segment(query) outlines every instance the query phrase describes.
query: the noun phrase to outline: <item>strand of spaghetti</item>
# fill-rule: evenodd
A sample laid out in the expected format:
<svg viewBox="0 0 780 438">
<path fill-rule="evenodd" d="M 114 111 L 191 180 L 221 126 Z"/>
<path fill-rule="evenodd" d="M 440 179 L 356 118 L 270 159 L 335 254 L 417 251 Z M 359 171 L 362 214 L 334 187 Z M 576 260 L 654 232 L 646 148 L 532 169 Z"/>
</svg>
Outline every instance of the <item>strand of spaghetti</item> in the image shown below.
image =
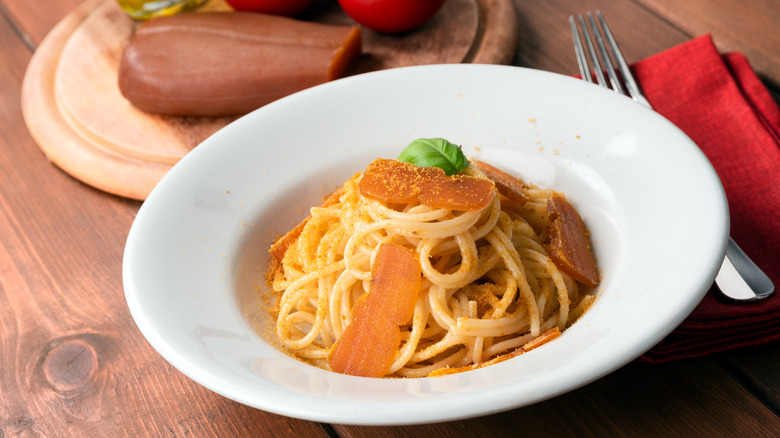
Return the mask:
<svg viewBox="0 0 780 438">
<path fill-rule="evenodd" d="M 328 291 L 318 287 L 318 297 L 314 321 L 309 323 L 311 324 L 310 328 L 304 336 L 296 340 L 288 338 L 283 340 L 286 347 L 298 350 L 312 343 L 320 334 L 326 315 L 328 304 Z"/>
<path fill-rule="evenodd" d="M 430 340 L 437 337 L 442 337 L 446 334 L 449 329 L 449 326 L 445 328 L 438 324 L 438 323 L 433 316 L 433 311 L 430 305 L 430 295 L 426 299 L 426 308 L 429 316 L 427 321 L 425 321 L 426 325 L 422 335 L 421 339 L 426 340 Z"/>
<path fill-rule="evenodd" d="M 444 352 L 453 346 L 463 344 L 465 340 L 463 337 L 455 336 L 449 333 L 444 338 L 433 344 L 428 346 L 412 355 L 410 362 L 418 363 L 432 358 Z"/>
<path fill-rule="evenodd" d="M 293 329 L 296 329 L 299 325 L 304 324 L 309 326 L 313 325 L 315 318 L 314 314 L 304 311 L 296 311 L 286 315 L 283 323 L 277 325 L 277 332 L 282 342 L 285 346 L 294 342 L 290 333 Z"/>
<path fill-rule="evenodd" d="M 495 247 L 504 263 L 511 272 L 517 283 L 520 294 L 527 307 L 530 323 L 531 333 L 537 336 L 540 334 L 540 325 L 538 309 L 535 298 L 526 280 L 522 265 L 519 260 L 519 256 L 506 235 L 497 227 L 490 232 L 486 237 L 489 242 Z"/>
<path fill-rule="evenodd" d="M 508 351 L 514 350 L 530 341 L 537 336 L 527 333 L 522 335 L 498 342 L 485 349 L 483 355 L 484 361 Z"/>
<path fill-rule="evenodd" d="M 499 218 L 501 212 L 498 197 L 494 197 L 489 206 L 484 210 L 488 212 L 486 221 L 482 224 L 476 224 L 471 228 L 469 230 L 473 240 L 476 241 L 484 237 L 496 224 Z M 435 251 L 432 251 L 431 255 L 437 255 L 446 253 L 457 248 L 457 242 L 449 239 L 446 239 L 436 246 Z"/>
<path fill-rule="evenodd" d="M 476 241 L 480 239 L 495 226 L 501 212 L 500 207 L 500 202 L 498 197 L 494 197 L 490 205 L 483 210 L 482 216 L 487 216 L 487 218 L 483 224 L 474 223 L 476 224 L 468 230 L 472 234 L 472 239 Z M 450 239 L 446 239 L 436 246 L 435 250 L 430 255 L 437 255 L 446 253 L 457 248 L 457 242 Z M 450 234 L 456 234 L 461 229 L 450 229 Z M 414 238 L 409 240 L 413 242 Z M 487 215 L 483 212 L 488 212 Z"/>
<path fill-rule="evenodd" d="M 367 203 L 368 208 L 367 211 L 372 218 L 376 221 L 382 220 L 387 218 L 408 220 L 414 222 L 428 222 L 441 219 L 450 214 L 450 210 L 445 208 L 437 209 L 433 209 L 423 206 L 414 206 L 410 212 L 401 212 L 387 207 L 375 200 L 368 200 Z M 422 210 L 421 213 L 417 211 Z"/>
<path fill-rule="evenodd" d="M 554 306 L 548 306 L 547 304 L 555 289 L 554 284 L 550 278 L 540 278 L 539 281 L 540 288 L 537 294 L 537 304 L 540 314 L 543 318 L 547 316 L 554 311 Z"/>
<path fill-rule="evenodd" d="M 288 323 L 290 328 L 294 329 L 300 325 L 303 325 L 311 327 L 313 325 L 315 318 L 314 314 L 308 312 L 302 311 L 297 311 L 288 315 L 286 319 Z"/>
<path fill-rule="evenodd" d="M 545 198 L 541 200 L 534 200 L 527 202 L 524 206 L 524 208 L 530 211 L 535 214 L 539 217 L 548 220 L 547 209 L 547 203 Z"/>
<path fill-rule="evenodd" d="M 521 217 L 519 217 L 513 221 L 513 237 L 518 238 L 524 238 L 522 245 L 527 246 L 541 247 L 538 236 L 533 228 L 526 220 Z M 515 242 L 514 238 L 512 242 Z"/>
<path fill-rule="evenodd" d="M 473 338 L 469 348 L 469 352 L 468 356 L 471 363 L 480 363 L 482 360 L 483 349 L 484 345 L 485 337 L 478 336 Z"/>
<path fill-rule="evenodd" d="M 356 262 L 357 258 L 354 254 L 355 248 L 360 241 L 368 234 L 375 231 L 387 228 L 389 220 L 386 220 L 361 226 L 357 228 L 347 241 L 344 251 L 345 268 L 350 271 L 353 276 L 359 279 L 370 279 L 370 266 L 368 270 L 361 270 L 357 267 Z"/>
<path fill-rule="evenodd" d="M 542 189 L 536 186 L 531 186 L 526 189 L 526 193 L 530 198 L 541 199 L 545 200 L 550 198 L 556 193 L 552 190 L 548 189 Z"/>
<path fill-rule="evenodd" d="M 554 314 L 547 319 L 541 324 L 541 328 L 542 332 L 543 333 L 549 330 L 558 325 L 559 318 L 559 314 Z"/>
<path fill-rule="evenodd" d="M 291 313 L 293 313 L 293 309 L 300 307 L 298 303 L 305 303 L 304 297 L 311 293 L 311 290 L 306 288 L 301 288 L 296 290 L 290 291 L 288 299 L 282 302 L 282 305 L 279 311 L 279 315 L 277 319 L 277 332 L 280 332 L 280 337 L 285 338 L 281 334 L 280 329 L 284 329 L 284 333 L 289 333 L 292 326 L 291 320 L 288 318 Z"/>
<path fill-rule="evenodd" d="M 311 360 L 322 359 L 327 359 L 330 352 L 330 347 L 326 348 L 321 347 L 313 345 L 309 345 L 301 349 L 295 351 L 295 356 L 299 358 Z"/>
<path fill-rule="evenodd" d="M 332 335 L 333 331 L 330 322 L 329 314 L 330 302 L 330 297 L 332 293 L 334 281 L 333 274 L 331 274 L 324 277 L 321 277 L 319 281 L 319 290 L 317 306 L 317 314 L 322 316 L 320 327 L 319 345 L 326 347 L 330 347 L 335 343 L 335 339 Z M 312 342 L 317 342 L 316 340 Z"/>
<path fill-rule="evenodd" d="M 485 252 L 479 257 L 477 269 L 473 271 L 469 278 L 467 278 L 465 284 L 471 283 L 477 279 L 482 277 L 487 274 L 490 270 L 494 268 L 501 259 L 497 251 L 490 245 Z M 454 294 L 455 288 L 441 288 L 443 290 Z M 442 308 L 446 308 L 446 299 L 442 299 L 440 303 Z M 423 265 L 422 258 L 421 259 L 421 266 Z"/>
<path fill-rule="evenodd" d="M 527 248 L 546 255 L 547 253 L 542 244 L 530 237 L 525 235 L 521 227 L 514 227 L 513 239 L 512 240 L 516 247 L 521 248 Z"/>
<path fill-rule="evenodd" d="M 334 218 L 338 218 L 339 215 L 333 210 L 321 207 L 314 207 L 310 209 L 310 218 L 306 223 L 301 234 L 316 235 L 321 238 L 315 239 L 298 239 L 296 244 L 299 248 L 299 254 L 302 255 L 301 260 L 305 271 L 311 271 L 319 268 L 316 263 L 317 247 L 322 239 L 322 235 L 327 231 L 326 225 Z"/>
<path fill-rule="evenodd" d="M 475 334 L 471 334 L 471 341 L 468 345 L 468 349 L 469 351 L 468 356 L 471 363 L 479 363 L 481 360 L 485 337 Z M 468 304 L 468 317 L 475 320 L 478 316 L 478 309 L 477 302 L 471 299 Z"/>
<path fill-rule="evenodd" d="M 467 353 L 466 349 L 461 349 L 448 356 L 445 357 L 427 366 L 409 367 L 404 367 L 396 373 L 403 377 L 426 377 L 434 370 L 454 366 L 458 363 L 463 360 Z"/>
<path fill-rule="evenodd" d="M 357 280 L 357 278 L 351 275 L 350 271 L 344 270 L 339 275 L 334 285 L 329 304 L 332 334 L 335 339 L 338 339 L 342 334 L 345 327 L 345 315 L 350 311 L 352 304 L 346 299 L 350 293 L 350 290 Z"/>
<path fill-rule="evenodd" d="M 484 237 L 496 224 L 499 218 L 501 212 L 500 205 L 500 200 L 498 196 L 494 196 L 490 204 L 485 211 L 489 212 L 488 216 L 485 223 L 476 226 L 476 228 L 470 231 L 474 239 L 478 240 Z"/>
<path fill-rule="evenodd" d="M 529 331 L 529 326 L 527 313 L 523 312 L 522 314 L 496 319 L 485 319 L 461 317 L 456 320 L 456 324 L 451 331 L 454 335 L 461 336 L 471 336 L 494 337 L 504 336 L 514 333 L 523 333 Z"/>
<path fill-rule="evenodd" d="M 294 349 L 298 349 L 312 342 L 315 337 L 319 334 L 319 327 L 312 327 L 305 336 L 297 340 L 293 340 L 290 336 L 290 322 L 288 322 L 288 317 L 289 313 L 299 300 L 305 296 L 307 292 L 302 286 L 323 276 L 343 268 L 343 263 L 337 263 L 303 276 L 295 281 L 285 292 L 282 298 L 282 303 L 277 320 L 277 335 L 286 347 Z M 324 308 L 321 312 L 319 308 L 318 309 L 314 324 L 316 325 L 320 313 L 324 319 Z M 323 299 L 327 301 L 327 295 Z"/>
<path fill-rule="evenodd" d="M 506 312 L 508 308 L 514 301 L 517 291 L 518 286 L 515 280 L 507 270 L 494 270 L 488 273 L 489 278 L 494 284 L 499 285 L 504 284 L 504 291 L 500 300 L 495 300 L 495 303 L 491 302 L 491 304 L 493 311 L 489 317 L 495 319 L 502 317 Z"/>
<path fill-rule="evenodd" d="M 568 292 L 568 289 L 564 280 L 561 274 L 550 258 L 543 254 L 529 249 L 524 249 L 523 253 L 526 257 L 531 258 L 544 265 L 550 274 L 558 292 L 559 314 L 559 330 L 563 331 L 568 318 L 570 303 Z"/>
<path fill-rule="evenodd" d="M 447 331 L 451 327 L 455 326 L 455 318 L 451 313 L 446 303 L 450 295 L 456 291 L 452 289 L 449 290 L 443 287 L 433 284 L 429 290 L 428 298 L 431 314 L 438 325 Z"/>
<path fill-rule="evenodd" d="M 320 341 L 323 347 L 330 347 L 335 341 L 333 334 L 333 328 L 329 317 L 331 305 L 330 303 L 335 287 L 337 273 L 333 272 L 324 276 L 320 277 L 318 281 L 320 296 L 327 300 L 327 309 L 317 309 L 325 313 L 322 324 Z M 336 243 L 336 239 L 332 237 L 335 232 L 332 228 L 324 235 L 330 237 L 322 239 L 320 247 L 318 247 L 318 259 L 325 265 L 330 265 L 335 263 L 338 258 Z M 338 239 L 339 243 L 342 240 Z"/>
<path fill-rule="evenodd" d="M 469 275 L 478 263 L 478 253 L 475 241 L 471 237 L 468 231 L 454 236 L 460 249 L 461 257 L 460 264 L 456 272 L 450 273 L 441 273 L 434 268 L 430 262 L 432 249 L 441 241 L 435 240 L 424 239 L 417 248 L 422 270 L 424 276 L 433 283 L 442 287 L 450 288 L 463 287 L 471 281 L 471 275 Z"/>
<path fill-rule="evenodd" d="M 287 301 L 288 294 L 293 293 L 304 285 L 317 279 L 322 276 L 344 269 L 345 265 L 344 260 L 324 267 L 320 269 L 306 274 L 296 279 L 286 288 L 281 298 L 281 302 Z"/>
<path fill-rule="evenodd" d="M 576 302 L 580 300 L 579 292 L 579 288 L 577 282 L 567 275 L 562 274 L 563 278 L 569 292 L 570 299 Z"/>
<path fill-rule="evenodd" d="M 583 298 L 572 310 L 569 315 L 569 321 L 566 321 L 569 325 L 577 321 L 587 310 L 594 301 L 596 299 L 592 295 L 588 295 L 583 297 Z"/>
<path fill-rule="evenodd" d="M 487 348 L 483 354 L 484 361 L 508 351 L 516 349 L 538 337 L 538 335 L 534 335 L 530 333 L 525 333 L 525 334 L 498 342 Z M 547 319 L 542 323 L 541 327 L 544 332 L 556 326 L 558 321 L 557 317 L 552 317 Z"/>
<path fill-rule="evenodd" d="M 393 232 L 400 235 L 426 239 L 437 239 L 449 237 L 455 234 L 463 233 L 473 226 L 479 220 L 481 213 L 480 209 L 473 211 L 468 211 L 449 219 L 437 222 L 414 222 L 397 219 L 390 219 L 384 220 L 388 223 L 387 228 Z"/>
<path fill-rule="evenodd" d="M 424 293 L 420 293 L 417 300 L 415 307 L 411 331 L 409 337 L 403 345 L 396 356 L 387 373 L 391 374 L 397 371 L 407 363 L 415 352 L 424 333 L 426 324 L 430 313 L 427 301 Z"/>
<path fill-rule="evenodd" d="M 468 317 L 469 313 L 469 300 L 467 295 L 461 290 L 457 290 L 450 298 L 448 305 L 452 309 L 452 313 L 456 321 L 459 318 L 464 317 Z"/>
<path fill-rule="evenodd" d="M 315 259 L 316 261 L 316 267 L 324 266 L 333 263 L 336 259 L 338 247 L 341 245 L 343 239 L 339 238 L 339 236 L 345 233 L 344 228 L 340 221 L 338 221 L 335 226 L 326 231 L 321 238 L 317 247 Z"/>
</svg>

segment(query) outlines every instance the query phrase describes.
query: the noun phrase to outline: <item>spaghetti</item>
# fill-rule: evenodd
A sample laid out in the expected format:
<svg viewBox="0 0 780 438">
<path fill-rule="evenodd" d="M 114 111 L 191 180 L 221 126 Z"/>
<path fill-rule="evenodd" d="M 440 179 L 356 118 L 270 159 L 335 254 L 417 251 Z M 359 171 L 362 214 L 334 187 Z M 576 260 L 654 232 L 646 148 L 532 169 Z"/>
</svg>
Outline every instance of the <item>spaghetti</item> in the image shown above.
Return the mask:
<svg viewBox="0 0 780 438">
<path fill-rule="evenodd" d="M 379 247 L 387 242 L 402 245 L 417 256 L 423 274 L 411 319 L 400 325 L 401 340 L 384 375 L 394 377 L 421 377 L 471 369 L 496 362 L 520 353 L 531 341 L 546 339 L 552 332 L 565 330 L 585 312 L 594 299 L 583 286 L 558 266 L 549 252 L 550 231 L 555 218 L 548 207 L 551 200 L 561 194 L 518 182 L 526 201 L 521 205 L 496 191 L 485 207 L 468 211 L 430 207 L 417 202 L 402 204 L 385 203 L 365 196 L 360 189 L 361 173 L 351 178 L 320 207 L 314 207 L 304 223 L 277 242 L 276 253 L 278 258 L 269 271 L 268 279 L 272 289 L 280 294 L 276 333 L 283 347 L 295 357 L 325 369 L 331 369 L 328 360 L 335 345 L 353 319 L 354 304 L 371 291 L 371 267 Z M 486 180 L 486 173 L 471 164 L 461 174 Z"/>
</svg>

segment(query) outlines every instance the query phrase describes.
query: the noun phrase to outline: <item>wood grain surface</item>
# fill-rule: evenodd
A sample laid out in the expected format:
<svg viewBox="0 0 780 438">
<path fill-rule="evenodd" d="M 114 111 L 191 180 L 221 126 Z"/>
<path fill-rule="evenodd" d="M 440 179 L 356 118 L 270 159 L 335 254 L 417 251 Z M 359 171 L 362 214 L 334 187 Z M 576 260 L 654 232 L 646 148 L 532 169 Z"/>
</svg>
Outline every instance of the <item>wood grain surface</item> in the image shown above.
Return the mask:
<svg viewBox="0 0 780 438">
<path fill-rule="evenodd" d="M 118 67 L 123 50 L 131 39 L 137 24 L 122 11 L 114 0 L 87 0 L 67 15 L 46 37 L 32 59 L 23 84 L 22 103 L 26 122 L 31 133 L 47 157 L 60 168 L 87 184 L 116 195 L 142 200 L 173 165 L 194 147 L 238 117 L 175 117 L 150 114 L 137 109 L 121 93 L 117 84 Z M 508 63 L 512 60 L 517 38 L 517 24 L 510 0 L 449 0 L 431 20 L 418 30 L 399 35 L 390 35 L 364 30 L 363 52 L 350 74 L 414 65 L 463 62 Z M 331 24 L 356 25 L 334 2 L 320 2 L 301 19 Z M 213 0 L 201 10 L 231 10 L 222 0 Z"/>
<path fill-rule="evenodd" d="M 780 6 L 776 0 L 757 0 L 743 1 L 721 0 L 682 2 L 675 0 L 639 0 L 643 5 L 664 17 L 673 25 L 678 27 L 691 35 L 711 34 L 722 51 L 739 51 L 745 54 L 758 74 L 774 87 L 780 86 L 777 81 L 780 76 L 780 61 L 777 56 L 780 51 Z"/>
<path fill-rule="evenodd" d="M 531 406 L 471 420 L 403 427 L 364 427 L 323 424 L 282 417 L 244 406 L 204 389 L 171 367 L 150 347 L 135 326 L 125 303 L 122 285 L 122 256 L 127 234 L 141 203 L 100 191 L 66 174 L 48 161 L 28 131 L 21 114 L 22 81 L 33 53 L 59 21 L 81 4 L 82 0 L 0 0 L 0 102 L 0 266 L 0 437 L 350 437 L 633 436 L 780 437 L 780 346 L 777 342 L 700 358 L 657 365 L 634 363 L 570 393 Z M 667 1 L 663 0 L 554 0 L 535 2 L 514 0 L 519 31 L 513 64 L 568 74 L 577 72 L 566 20 L 570 13 L 602 9 L 629 60 L 637 60 L 685 41 L 703 32 L 710 32 L 723 50 L 761 51 L 749 57 L 771 87 L 780 82 L 780 75 L 770 67 L 780 59 L 774 40 L 777 20 L 765 27 L 753 15 L 763 7 L 765 17 L 777 12 L 777 2 L 765 1 L 735 3 L 718 0 Z"/>
</svg>

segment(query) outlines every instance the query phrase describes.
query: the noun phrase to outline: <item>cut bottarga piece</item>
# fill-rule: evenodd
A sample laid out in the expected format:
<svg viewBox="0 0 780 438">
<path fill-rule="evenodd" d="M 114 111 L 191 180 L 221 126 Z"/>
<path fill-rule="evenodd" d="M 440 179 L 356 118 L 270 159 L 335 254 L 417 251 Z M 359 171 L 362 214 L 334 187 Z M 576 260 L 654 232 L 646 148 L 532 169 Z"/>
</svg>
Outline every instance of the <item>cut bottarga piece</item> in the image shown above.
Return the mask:
<svg viewBox="0 0 780 438">
<path fill-rule="evenodd" d="M 355 316 L 335 345 L 328 359 L 331 370 L 338 373 L 364 377 L 383 377 L 386 373 L 393 361 L 395 352 L 400 345 L 401 335 L 399 326 L 385 318 L 376 318 L 372 315 L 361 313 Z"/>
<path fill-rule="evenodd" d="M 380 245 L 372 267 L 370 291 L 353 306 L 353 319 L 334 346 L 328 359 L 330 367 L 335 372 L 365 377 L 381 377 L 385 375 L 393 360 L 400 343 L 400 326 L 412 318 L 421 282 L 421 268 L 418 260 L 412 251 L 400 245 L 389 243 Z"/>
<path fill-rule="evenodd" d="M 486 177 L 495 183 L 498 191 L 513 203 L 518 206 L 522 206 L 529 200 L 525 193 L 525 189 L 523 181 L 487 163 L 480 161 L 476 161 L 471 164 L 484 173 Z"/>
<path fill-rule="evenodd" d="M 413 164 L 396 160 L 379 158 L 370 163 L 364 172 L 359 184 L 359 188 L 363 196 L 391 204 L 404 204 L 418 202 L 418 198 L 422 190 L 423 183 L 433 179 L 446 178 L 445 172 L 437 167 L 420 167 Z"/>
<path fill-rule="evenodd" d="M 547 209 L 552 223 L 550 229 L 550 255 L 555 265 L 562 271 L 574 279 L 588 286 L 596 286 L 599 282 L 597 267 L 591 249 L 589 233 L 578 212 L 563 196 L 556 195 L 548 201 Z"/>
<path fill-rule="evenodd" d="M 282 97 L 309 87 L 345 76 L 361 53 L 361 27 L 323 24 L 264 14 L 237 12 L 184 13 L 154 19 L 139 25 L 129 45 L 125 48 L 120 63 L 118 82 L 122 94 L 139 109 L 151 113 L 181 116 L 223 116 L 244 114 Z"/>
<path fill-rule="evenodd" d="M 403 161 L 380 158 L 369 164 L 362 177 L 359 186 L 362 196 L 389 204 L 418 203 L 434 208 L 444 208 L 461 211 L 477 210 L 485 207 L 493 200 L 495 185 L 491 181 L 466 175 L 447 176 L 442 169 L 435 167 L 421 167 Z"/>
<path fill-rule="evenodd" d="M 443 208 L 461 211 L 477 210 L 486 207 L 491 201 L 495 195 L 495 185 L 488 180 L 465 175 L 454 175 L 447 177 L 434 179 L 423 184 L 419 199 L 421 204 L 434 208 Z"/>
</svg>

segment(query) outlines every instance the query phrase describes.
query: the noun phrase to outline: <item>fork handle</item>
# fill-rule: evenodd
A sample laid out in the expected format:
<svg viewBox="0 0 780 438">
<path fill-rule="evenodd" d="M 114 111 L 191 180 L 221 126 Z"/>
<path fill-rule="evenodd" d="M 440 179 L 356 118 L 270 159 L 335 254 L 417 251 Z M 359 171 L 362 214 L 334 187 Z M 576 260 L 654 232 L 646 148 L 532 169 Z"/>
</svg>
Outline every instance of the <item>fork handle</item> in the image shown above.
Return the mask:
<svg viewBox="0 0 780 438">
<path fill-rule="evenodd" d="M 756 301 L 764 299 L 772 295 L 775 289 L 771 280 L 739 247 L 734 240 L 730 238 L 728 244 L 724 261 L 716 277 L 715 283 L 722 294 L 729 298 L 739 301 Z"/>
</svg>

